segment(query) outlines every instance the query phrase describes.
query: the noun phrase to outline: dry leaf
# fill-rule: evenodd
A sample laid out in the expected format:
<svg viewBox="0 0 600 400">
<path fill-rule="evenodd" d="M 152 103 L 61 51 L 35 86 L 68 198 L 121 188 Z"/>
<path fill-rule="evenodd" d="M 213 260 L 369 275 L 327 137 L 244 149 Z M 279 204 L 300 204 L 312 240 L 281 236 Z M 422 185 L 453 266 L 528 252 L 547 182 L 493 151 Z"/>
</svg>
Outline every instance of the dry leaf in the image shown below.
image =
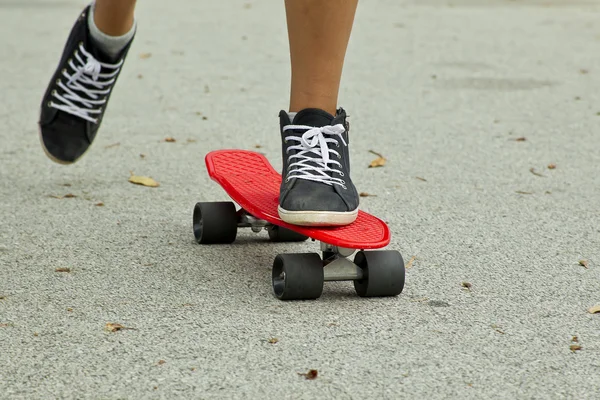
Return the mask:
<svg viewBox="0 0 600 400">
<path fill-rule="evenodd" d="M 62 186 L 68 187 L 73 186 L 69 183 L 66 183 L 62 184 Z"/>
<path fill-rule="evenodd" d="M 0 295 L 0 300 L 5 300 L 7 297 L 3 295 Z"/>
<path fill-rule="evenodd" d="M 412 268 L 413 264 L 416 259 L 416 256 L 412 256 L 410 260 L 406 263 L 405 268 L 405 269 L 409 269 Z"/>
<path fill-rule="evenodd" d="M 196 368 L 192 367 L 191 370 L 192 372 L 196 371 Z"/>
<path fill-rule="evenodd" d="M 588 312 L 592 314 L 599 313 L 600 313 L 600 304 L 598 305 L 592 306 L 592 307 L 588 309 Z"/>
<path fill-rule="evenodd" d="M 531 173 L 535 175 L 540 177 L 544 177 L 545 176 L 535 171 L 535 168 L 531 167 L 529 170 Z"/>
<path fill-rule="evenodd" d="M 461 284 L 463 288 L 465 288 L 469 290 L 472 288 L 472 284 L 468 282 L 462 282 Z"/>
<path fill-rule="evenodd" d="M 515 139 L 514 140 L 518 142 L 523 142 L 527 140 L 525 137 L 520 137 Z"/>
<path fill-rule="evenodd" d="M 38 332 L 34 332 L 34 336 L 37 337 L 39 336 L 39 333 Z"/>
<path fill-rule="evenodd" d="M 369 164 L 369 168 L 381 167 L 385 165 L 387 160 L 381 154 L 376 152 L 372 150 L 369 150 L 369 152 L 377 156 L 378 157 Z"/>
<path fill-rule="evenodd" d="M 126 327 L 120 324 L 116 323 L 107 323 L 105 326 L 105 330 L 109 332 L 115 332 L 123 330 L 135 330 L 135 328 Z"/>
<path fill-rule="evenodd" d="M 153 179 L 149 177 L 141 176 L 137 176 L 132 174 L 129 178 L 128 181 L 132 183 L 149 187 L 158 187 L 159 183 Z"/>
<path fill-rule="evenodd" d="M 146 154 L 142 153 L 139 154 L 140 158 L 144 159 L 146 156 Z"/>
<path fill-rule="evenodd" d="M 140 59 L 147 59 L 151 57 L 152 55 L 152 53 L 141 53 L 139 56 Z"/>
<path fill-rule="evenodd" d="M 69 193 L 62 196 L 50 195 L 49 196 L 49 197 L 58 199 L 71 198 L 76 198 L 77 196 L 73 194 Z"/>
<path fill-rule="evenodd" d="M 581 346 L 577 344 L 573 344 L 571 345 L 570 346 L 570 350 L 573 352 L 578 351 L 582 349 L 582 346 Z"/>
<path fill-rule="evenodd" d="M 105 149 L 113 148 L 119 146 L 120 144 L 120 142 L 118 142 L 105 146 Z"/>
<path fill-rule="evenodd" d="M 94 205 L 100 207 L 104 206 L 104 203 L 103 202 L 99 202 Z"/>
<path fill-rule="evenodd" d="M 505 334 L 505 332 L 500 329 L 496 324 L 492 324 L 491 327 L 497 332 L 501 334 Z"/>
<path fill-rule="evenodd" d="M 313 380 L 317 378 L 318 376 L 318 372 L 316 369 L 312 369 L 305 373 L 298 373 L 298 375 L 303 376 L 308 380 Z"/>
<path fill-rule="evenodd" d="M 552 163 L 548 164 L 547 168 L 552 170 L 555 169 L 556 169 L 556 164 Z"/>
<path fill-rule="evenodd" d="M 253 147 L 258 148 L 262 148 L 263 146 L 259 144 L 257 144 Z"/>
<path fill-rule="evenodd" d="M 202 116 L 202 120 L 207 120 L 208 118 L 206 116 Z"/>
<path fill-rule="evenodd" d="M 279 342 L 279 339 L 277 338 L 270 338 L 268 341 L 268 343 L 273 344 L 275 344 Z"/>
<path fill-rule="evenodd" d="M 533 193 L 534 192 L 519 191 L 521 190 L 514 192 L 518 194 L 528 195 L 532 195 Z"/>
<path fill-rule="evenodd" d="M 176 139 L 172 137 L 167 137 L 163 140 L 166 142 L 172 143 L 177 141 L 176 140 Z"/>
<path fill-rule="evenodd" d="M 370 194 L 366 192 L 360 192 L 359 196 L 362 197 L 377 197 L 377 195 Z"/>
<path fill-rule="evenodd" d="M 166 361 L 161 359 L 161 360 L 158 361 L 158 365 L 161 365 L 166 363 Z"/>
<path fill-rule="evenodd" d="M 68 308 L 67 309 L 68 312 L 73 312 L 73 308 L 70 307 Z"/>
<path fill-rule="evenodd" d="M 417 176 L 415 178 L 422 181 L 426 182 L 428 181 L 424 178 Z"/>
<path fill-rule="evenodd" d="M 588 265 L 588 261 L 586 260 L 581 260 L 579 261 L 579 265 L 580 265 L 587 269 L 589 268 Z"/>
<path fill-rule="evenodd" d="M 188 143 L 194 143 L 198 141 L 195 139 L 189 138 L 185 141 Z"/>
<path fill-rule="evenodd" d="M 578 342 L 578 337 L 576 336 L 572 336 L 571 342 L 572 341 L 574 343 L 578 343 L 579 341 Z"/>
<path fill-rule="evenodd" d="M 70 273 L 71 271 L 71 269 L 67 267 L 58 267 L 60 268 L 56 268 L 55 271 L 56 272 L 66 273 Z"/>
</svg>

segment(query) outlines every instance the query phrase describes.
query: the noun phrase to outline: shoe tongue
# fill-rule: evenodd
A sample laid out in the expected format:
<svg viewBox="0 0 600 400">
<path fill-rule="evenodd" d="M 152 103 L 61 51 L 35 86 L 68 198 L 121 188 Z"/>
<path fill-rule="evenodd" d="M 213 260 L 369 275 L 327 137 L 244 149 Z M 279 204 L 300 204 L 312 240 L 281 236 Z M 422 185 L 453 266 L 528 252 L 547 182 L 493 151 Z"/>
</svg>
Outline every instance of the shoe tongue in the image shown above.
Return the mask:
<svg viewBox="0 0 600 400">
<path fill-rule="evenodd" d="M 309 109 L 304 109 L 298 112 L 294 118 L 292 123 L 295 125 L 303 125 L 315 127 L 321 127 L 326 126 L 331 124 L 334 118 L 332 115 L 320 109 L 313 108 Z"/>
</svg>

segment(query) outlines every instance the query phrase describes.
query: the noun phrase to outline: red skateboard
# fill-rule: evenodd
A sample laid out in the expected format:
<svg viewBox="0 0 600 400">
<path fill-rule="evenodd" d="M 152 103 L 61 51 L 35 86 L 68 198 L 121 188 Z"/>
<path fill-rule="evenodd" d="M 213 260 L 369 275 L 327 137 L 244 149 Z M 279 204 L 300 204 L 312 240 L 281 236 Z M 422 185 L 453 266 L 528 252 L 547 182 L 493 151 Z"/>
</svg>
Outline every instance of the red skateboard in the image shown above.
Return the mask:
<svg viewBox="0 0 600 400">
<path fill-rule="evenodd" d="M 390 233 L 386 222 L 360 210 L 356 221 L 349 225 L 337 227 L 307 227 L 288 224 L 279 218 L 277 210 L 281 175 L 275 170 L 264 156 L 256 152 L 240 150 L 221 150 L 208 153 L 205 159 L 209 176 L 223 187 L 228 194 L 241 208 L 237 211 L 234 202 L 209 202 L 195 204 L 193 216 L 193 228 L 196 241 L 201 244 L 222 244 L 235 242 L 238 228 L 249 227 L 255 232 L 267 230 L 270 240 L 280 242 L 304 241 L 309 238 L 320 241 L 322 257 L 317 253 L 279 254 L 274 260 L 272 278 L 275 295 L 282 300 L 301 299 L 315 299 L 321 296 L 324 281 L 352 280 L 358 295 L 365 297 L 386 296 L 396 296 L 402 292 L 405 278 L 404 262 L 399 252 L 393 250 L 383 251 L 364 251 L 384 247 L 390 243 Z M 360 249 L 352 262 L 347 258 L 356 251 Z"/>
</svg>

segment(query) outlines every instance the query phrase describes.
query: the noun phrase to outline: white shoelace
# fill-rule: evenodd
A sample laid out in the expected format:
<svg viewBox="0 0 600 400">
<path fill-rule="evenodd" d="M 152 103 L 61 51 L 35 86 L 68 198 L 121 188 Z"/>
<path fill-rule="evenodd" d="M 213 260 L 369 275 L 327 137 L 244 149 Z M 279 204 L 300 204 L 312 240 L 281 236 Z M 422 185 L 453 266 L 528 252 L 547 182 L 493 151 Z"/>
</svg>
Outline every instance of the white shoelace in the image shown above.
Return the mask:
<svg viewBox="0 0 600 400">
<path fill-rule="evenodd" d="M 331 158 L 332 153 L 340 159 L 342 155 L 333 149 L 329 148 L 329 143 L 339 147 L 339 141 L 334 137 L 338 137 L 344 145 L 348 146 L 342 135 L 345 131 L 345 127 L 341 124 L 331 126 L 315 127 L 300 125 L 287 125 L 283 127 L 283 131 L 294 130 L 307 130 L 300 136 L 286 136 L 284 140 L 287 141 L 292 140 L 300 143 L 288 147 L 287 154 L 291 150 L 300 150 L 297 154 L 292 155 L 288 157 L 289 171 L 286 177 L 286 182 L 293 178 L 304 179 L 324 183 L 328 185 L 338 185 L 346 189 L 345 182 L 342 178 L 345 174 L 341 171 L 332 167 L 342 167 L 341 163 Z M 334 177 L 335 173 L 340 177 Z"/>
<path fill-rule="evenodd" d="M 97 124 L 98 119 L 93 117 L 102 112 L 102 107 L 106 102 L 107 97 L 123 63 L 123 59 L 116 64 L 101 63 L 80 44 L 79 49 L 68 62 L 69 68 L 62 69 L 62 79 L 57 79 L 57 85 L 64 93 L 53 90 L 52 95 L 57 101 L 50 101 L 49 106 Z M 104 70 L 113 72 L 100 73 Z"/>
</svg>

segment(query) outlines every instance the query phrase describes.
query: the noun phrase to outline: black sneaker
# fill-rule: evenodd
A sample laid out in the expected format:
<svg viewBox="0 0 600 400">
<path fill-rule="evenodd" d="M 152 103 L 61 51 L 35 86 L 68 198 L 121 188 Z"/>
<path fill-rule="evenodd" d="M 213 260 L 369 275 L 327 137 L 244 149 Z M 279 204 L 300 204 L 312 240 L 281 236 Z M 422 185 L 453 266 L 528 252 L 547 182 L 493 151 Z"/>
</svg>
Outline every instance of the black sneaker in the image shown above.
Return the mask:
<svg viewBox="0 0 600 400">
<path fill-rule="evenodd" d="M 280 111 L 280 126 L 282 138 L 283 168 L 278 211 L 280 218 L 291 224 L 309 226 L 327 226 L 346 225 L 354 222 L 358 215 L 359 196 L 350 178 L 348 139 L 349 124 L 346 120 L 346 112 L 339 108 L 335 117 L 321 109 L 304 109 L 296 114 L 291 122 L 287 112 Z"/>
<path fill-rule="evenodd" d="M 42 145 L 46 153 L 53 161 L 63 164 L 73 163 L 84 154 L 93 141 L 100 125 L 111 93 L 120 72 L 131 43 L 113 60 L 99 50 L 92 41 L 87 22 L 90 5 L 81 14 L 75 24 L 66 43 L 62 57 L 42 100 L 39 125 Z"/>
</svg>

